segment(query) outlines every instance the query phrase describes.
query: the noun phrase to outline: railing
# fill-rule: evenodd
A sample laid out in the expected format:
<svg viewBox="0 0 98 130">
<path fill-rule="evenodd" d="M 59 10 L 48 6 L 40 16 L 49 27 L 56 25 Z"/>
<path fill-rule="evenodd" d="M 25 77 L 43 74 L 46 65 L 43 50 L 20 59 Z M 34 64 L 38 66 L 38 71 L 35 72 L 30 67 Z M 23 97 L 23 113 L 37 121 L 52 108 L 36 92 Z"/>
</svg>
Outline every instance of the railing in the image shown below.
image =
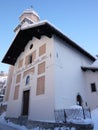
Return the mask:
<svg viewBox="0 0 98 130">
<path fill-rule="evenodd" d="M 83 108 L 81 109 L 64 109 L 56 110 L 54 111 L 55 115 L 55 121 L 58 122 L 65 122 L 69 120 L 79 120 L 86 119 L 90 119 L 91 117 L 90 109 L 88 108 Z"/>
<path fill-rule="evenodd" d="M 65 126 L 65 129 L 63 130 L 74 130 L 72 129 L 77 130 L 93 130 L 93 123 L 91 123 L 91 115 L 90 110 L 89 108 L 85 108 L 81 107 L 80 109 L 68 109 L 56 110 L 54 111 L 55 117 L 55 119 L 56 123 L 57 123 L 62 126 Z M 89 122 L 86 123 L 86 119 L 90 119 Z M 60 126 L 60 130 L 61 130 L 61 128 Z"/>
</svg>

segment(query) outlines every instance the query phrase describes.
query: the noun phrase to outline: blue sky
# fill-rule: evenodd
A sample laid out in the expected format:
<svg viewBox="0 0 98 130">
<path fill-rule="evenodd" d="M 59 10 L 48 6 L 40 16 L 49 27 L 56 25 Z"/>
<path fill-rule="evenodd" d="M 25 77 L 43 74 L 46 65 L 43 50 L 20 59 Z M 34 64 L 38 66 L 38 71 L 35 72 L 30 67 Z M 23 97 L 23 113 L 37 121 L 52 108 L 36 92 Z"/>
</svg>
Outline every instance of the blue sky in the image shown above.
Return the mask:
<svg viewBox="0 0 98 130">
<path fill-rule="evenodd" d="M 9 65 L 2 63 L 1 62 L 3 58 L 11 44 L 13 40 L 15 35 L 13 31 L 15 27 L 19 24 L 19 17 L 22 13 L 24 10 L 28 9 L 32 5 L 34 10 L 39 14 L 40 18 L 40 20 L 47 20 L 57 27 L 60 30 L 67 36 L 77 43 L 79 45 L 90 53 L 94 56 L 97 54 L 98 54 L 98 0 L 0 0 L 0 50 L 1 48 L 0 55 L 0 71 L 4 71 L 7 72 L 8 70 Z"/>
</svg>

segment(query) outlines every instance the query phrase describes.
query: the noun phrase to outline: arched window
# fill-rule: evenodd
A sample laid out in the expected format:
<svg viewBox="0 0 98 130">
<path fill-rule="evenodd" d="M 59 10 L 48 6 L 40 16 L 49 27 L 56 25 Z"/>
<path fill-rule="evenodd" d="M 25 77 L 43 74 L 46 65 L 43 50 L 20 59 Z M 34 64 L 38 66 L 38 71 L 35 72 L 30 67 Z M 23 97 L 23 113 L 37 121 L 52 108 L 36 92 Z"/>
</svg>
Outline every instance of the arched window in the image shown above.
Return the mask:
<svg viewBox="0 0 98 130">
<path fill-rule="evenodd" d="M 81 106 L 82 106 L 82 98 L 79 93 L 76 98 L 77 104 Z"/>
<path fill-rule="evenodd" d="M 30 81 L 30 76 L 27 76 L 26 79 L 25 85 L 28 85 Z"/>
</svg>

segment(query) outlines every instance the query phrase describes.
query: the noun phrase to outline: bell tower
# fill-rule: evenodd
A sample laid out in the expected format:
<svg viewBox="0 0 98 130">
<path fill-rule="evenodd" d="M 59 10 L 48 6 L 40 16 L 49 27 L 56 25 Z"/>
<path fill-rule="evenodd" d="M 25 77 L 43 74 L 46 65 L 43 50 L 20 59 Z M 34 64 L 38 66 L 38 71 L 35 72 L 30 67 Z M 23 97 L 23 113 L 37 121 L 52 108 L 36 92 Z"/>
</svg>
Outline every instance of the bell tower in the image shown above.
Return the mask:
<svg viewBox="0 0 98 130">
<path fill-rule="evenodd" d="M 40 21 L 39 15 L 31 8 L 30 9 L 26 9 L 19 18 L 20 24 L 14 29 L 14 33 L 15 31 L 17 33 L 20 29 L 21 28 L 27 27 L 35 23 Z"/>
<path fill-rule="evenodd" d="M 33 8 L 25 10 L 21 16 L 19 17 L 21 24 L 23 20 L 26 19 L 27 19 L 33 22 L 34 23 L 39 21 L 39 17 L 37 13 L 33 10 L 31 9 Z"/>
</svg>

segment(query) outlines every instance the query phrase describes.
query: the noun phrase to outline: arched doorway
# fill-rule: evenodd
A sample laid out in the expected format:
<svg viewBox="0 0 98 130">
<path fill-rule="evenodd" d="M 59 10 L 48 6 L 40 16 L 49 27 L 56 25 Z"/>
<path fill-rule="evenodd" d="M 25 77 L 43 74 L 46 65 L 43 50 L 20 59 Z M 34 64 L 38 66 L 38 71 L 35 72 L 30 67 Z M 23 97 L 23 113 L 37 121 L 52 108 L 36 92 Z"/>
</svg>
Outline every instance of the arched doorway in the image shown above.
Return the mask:
<svg viewBox="0 0 98 130">
<path fill-rule="evenodd" d="M 82 98 L 80 94 L 78 94 L 76 98 L 77 104 L 81 106 L 82 106 Z"/>
</svg>

